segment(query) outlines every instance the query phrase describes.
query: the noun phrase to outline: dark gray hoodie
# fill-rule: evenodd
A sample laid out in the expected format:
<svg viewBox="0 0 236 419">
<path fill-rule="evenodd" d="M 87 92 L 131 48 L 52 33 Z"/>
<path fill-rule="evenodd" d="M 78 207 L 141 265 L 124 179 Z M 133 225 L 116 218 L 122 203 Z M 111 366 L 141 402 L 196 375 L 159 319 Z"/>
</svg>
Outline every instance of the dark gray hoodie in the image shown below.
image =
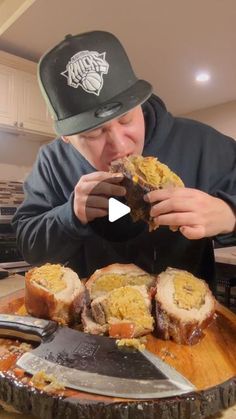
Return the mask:
<svg viewBox="0 0 236 419">
<path fill-rule="evenodd" d="M 204 279 L 214 288 L 214 260 L 212 238 L 197 240 L 188 240 L 179 233 L 170 231 L 168 227 L 162 227 L 149 234 L 147 225 L 143 222 L 133 223 L 128 215 L 110 224 L 107 218 L 97 219 L 85 226 L 73 214 L 73 190 L 80 177 L 95 170 L 81 154 L 71 145 L 58 138 L 41 148 L 33 168 L 24 185 L 25 199 L 13 218 L 13 226 L 16 231 L 19 249 L 27 261 L 34 264 L 41 264 L 47 262 L 59 262 L 65 264 L 76 270 L 81 277 L 87 277 L 96 269 L 115 262 L 126 263 L 132 262 L 151 273 L 159 273 L 168 266 L 185 269 Z M 146 128 L 145 144 L 143 156 L 155 156 L 180 176 L 186 187 L 196 188 L 223 199 L 236 209 L 236 141 L 199 122 L 182 118 L 175 118 L 167 111 L 162 101 L 153 94 L 143 106 Z M 236 234 L 216 238 L 228 243 L 236 244 Z"/>
</svg>

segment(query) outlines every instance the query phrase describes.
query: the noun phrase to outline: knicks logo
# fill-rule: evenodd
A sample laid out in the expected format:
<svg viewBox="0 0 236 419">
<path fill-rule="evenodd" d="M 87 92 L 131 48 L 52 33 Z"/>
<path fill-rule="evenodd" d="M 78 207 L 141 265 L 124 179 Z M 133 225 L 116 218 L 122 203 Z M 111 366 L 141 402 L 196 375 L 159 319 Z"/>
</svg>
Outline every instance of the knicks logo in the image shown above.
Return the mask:
<svg viewBox="0 0 236 419">
<path fill-rule="evenodd" d="M 108 74 L 109 65 L 105 59 L 105 52 L 100 54 L 95 51 L 81 51 L 73 56 L 68 63 L 65 71 L 60 74 L 67 78 L 67 84 L 72 87 L 77 88 L 80 86 L 88 93 L 92 93 L 98 96 L 103 86 L 103 74 Z"/>
</svg>

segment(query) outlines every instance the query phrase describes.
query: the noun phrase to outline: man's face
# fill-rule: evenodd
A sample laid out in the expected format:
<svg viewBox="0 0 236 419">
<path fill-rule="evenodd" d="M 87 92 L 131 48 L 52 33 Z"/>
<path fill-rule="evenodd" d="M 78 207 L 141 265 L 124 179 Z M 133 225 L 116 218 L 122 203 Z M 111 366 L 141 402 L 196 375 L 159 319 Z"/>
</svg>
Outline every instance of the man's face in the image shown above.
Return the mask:
<svg viewBox="0 0 236 419">
<path fill-rule="evenodd" d="M 110 163 L 114 160 L 133 154 L 141 154 L 144 146 L 145 126 L 143 114 L 141 106 L 138 106 L 124 115 L 106 123 L 98 128 L 79 134 L 62 137 L 65 142 L 70 142 L 89 162 L 95 168 L 100 171 L 108 171 Z"/>
</svg>

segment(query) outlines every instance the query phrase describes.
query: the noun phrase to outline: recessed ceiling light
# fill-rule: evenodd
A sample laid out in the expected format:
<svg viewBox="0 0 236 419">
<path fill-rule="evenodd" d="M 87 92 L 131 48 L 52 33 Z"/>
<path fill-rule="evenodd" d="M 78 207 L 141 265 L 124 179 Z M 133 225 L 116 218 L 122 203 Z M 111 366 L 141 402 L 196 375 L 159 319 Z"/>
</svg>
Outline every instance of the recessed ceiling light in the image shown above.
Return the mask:
<svg viewBox="0 0 236 419">
<path fill-rule="evenodd" d="M 206 72 L 200 72 L 202 73 L 198 73 L 195 78 L 196 81 L 199 82 L 206 82 L 210 80 L 210 74 Z"/>
</svg>

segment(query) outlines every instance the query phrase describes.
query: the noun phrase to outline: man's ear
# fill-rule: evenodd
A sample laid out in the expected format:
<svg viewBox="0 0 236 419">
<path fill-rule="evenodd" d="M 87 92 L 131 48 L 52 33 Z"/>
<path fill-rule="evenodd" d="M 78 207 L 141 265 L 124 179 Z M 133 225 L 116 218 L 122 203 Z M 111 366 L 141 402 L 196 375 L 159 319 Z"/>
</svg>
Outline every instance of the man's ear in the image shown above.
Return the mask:
<svg viewBox="0 0 236 419">
<path fill-rule="evenodd" d="M 69 143 L 69 138 L 66 136 L 61 136 L 62 140 L 66 143 Z"/>
</svg>

